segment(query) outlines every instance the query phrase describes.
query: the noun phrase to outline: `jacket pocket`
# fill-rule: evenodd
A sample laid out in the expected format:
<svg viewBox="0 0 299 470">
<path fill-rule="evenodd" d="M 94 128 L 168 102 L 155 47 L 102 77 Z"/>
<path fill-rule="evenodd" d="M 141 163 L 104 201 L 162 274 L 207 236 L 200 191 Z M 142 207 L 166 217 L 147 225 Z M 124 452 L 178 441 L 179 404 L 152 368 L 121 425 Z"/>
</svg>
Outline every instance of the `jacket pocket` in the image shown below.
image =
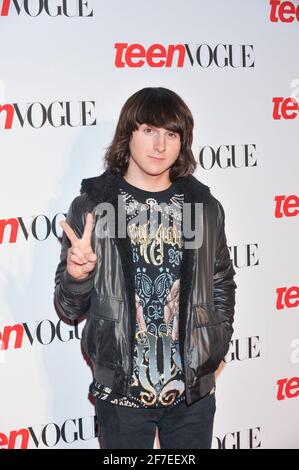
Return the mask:
<svg viewBox="0 0 299 470">
<path fill-rule="evenodd" d="M 111 296 L 101 295 L 97 295 L 94 301 L 93 310 L 94 308 L 94 314 L 96 319 L 105 320 L 109 320 L 115 322 L 119 322 L 123 308 L 124 302 L 122 298 L 115 297 Z"/>
<path fill-rule="evenodd" d="M 200 303 L 193 306 L 193 311 L 195 322 L 195 327 L 211 326 L 220 324 L 225 321 L 220 311 L 214 308 L 212 304 L 204 303 Z"/>
<path fill-rule="evenodd" d="M 194 330 L 193 337 L 195 342 L 194 347 L 195 355 L 198 359 L 198 375 L 201 376 L 214 372 L 224 358 L 229 346 L 230 334 L 223 316 L 219 310 L 215 308 L 213 304 L 201 303 L 193 306 L 194 320 Z"/>
</svg>

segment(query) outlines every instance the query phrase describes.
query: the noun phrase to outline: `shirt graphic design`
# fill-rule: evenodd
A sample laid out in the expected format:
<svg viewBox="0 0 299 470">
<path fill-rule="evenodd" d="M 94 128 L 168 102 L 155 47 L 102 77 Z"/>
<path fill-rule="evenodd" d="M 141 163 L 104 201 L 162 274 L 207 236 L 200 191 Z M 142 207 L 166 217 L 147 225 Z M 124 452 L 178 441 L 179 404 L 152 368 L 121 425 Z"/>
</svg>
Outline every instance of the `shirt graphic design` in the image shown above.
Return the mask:
<svg viewBox="0 0 299 470">
<path fill-rule="evenodd" d="M 180 272 L 182 253 L 182 220 L 183 194 L 178 194 L 176 183 L 164 191 L 153 193 L 136 188 L 122 179 L 119 190 L 125 204 L 128 233 L 131 240 L 132 253 L 135 275 L 136 325 L 133 372 L 129 385 L 129 392 L 127 397 L 117 397 L 113 395 L 108 387 L 100 388 L 94 395 L 107 400 L 114 404 L 142 408 L 153 408 L 174 405 L 185 400 L 185 387 L 179 348 L 179 308 Z"/>
</svg>

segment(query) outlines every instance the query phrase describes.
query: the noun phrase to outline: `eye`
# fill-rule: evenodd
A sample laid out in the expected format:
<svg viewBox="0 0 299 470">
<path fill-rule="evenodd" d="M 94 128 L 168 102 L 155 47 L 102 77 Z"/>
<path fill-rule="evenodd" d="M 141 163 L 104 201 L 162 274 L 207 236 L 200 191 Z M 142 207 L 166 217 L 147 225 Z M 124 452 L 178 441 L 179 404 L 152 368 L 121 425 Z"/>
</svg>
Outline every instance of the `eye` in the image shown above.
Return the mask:
<svg viewBox="0 0 299 470">
<path fill-rule="evenodd" d="M 146 127 L 145 129 L 144 127 L 144 131 L 146 134 L 150 134 L 152 131 L 152 129 L 148 127 Z"/>
<path fill-rule="evenodd" d="M 168 136 L 169 134 L 171 138 L 176 138 L 177 136 L 177 134 L 173 132 L 169 131 L 168 134 Z"/>
</svg>

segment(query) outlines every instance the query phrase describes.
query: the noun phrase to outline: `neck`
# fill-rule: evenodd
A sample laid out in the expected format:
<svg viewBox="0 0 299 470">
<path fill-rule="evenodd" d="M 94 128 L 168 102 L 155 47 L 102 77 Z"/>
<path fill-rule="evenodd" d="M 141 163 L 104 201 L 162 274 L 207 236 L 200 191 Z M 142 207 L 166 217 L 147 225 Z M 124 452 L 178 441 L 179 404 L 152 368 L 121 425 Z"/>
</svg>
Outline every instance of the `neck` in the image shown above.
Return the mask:
<svg viewBox="0 0 299 470">
<path fill-rule="evenodd" d="M 169 174 L 170 170 L 169 169 L 161 174 L 157 175 L 153 175 L 146 173 L 137 166 L 136 164 L 132 165 L 130 161 L 130 163 L 127 170 L 123 177 L 127 182 L 136 187 L 143 190 L 148 191 L 162 191 L 168 189 L 172 183 Z"/>
</svg>

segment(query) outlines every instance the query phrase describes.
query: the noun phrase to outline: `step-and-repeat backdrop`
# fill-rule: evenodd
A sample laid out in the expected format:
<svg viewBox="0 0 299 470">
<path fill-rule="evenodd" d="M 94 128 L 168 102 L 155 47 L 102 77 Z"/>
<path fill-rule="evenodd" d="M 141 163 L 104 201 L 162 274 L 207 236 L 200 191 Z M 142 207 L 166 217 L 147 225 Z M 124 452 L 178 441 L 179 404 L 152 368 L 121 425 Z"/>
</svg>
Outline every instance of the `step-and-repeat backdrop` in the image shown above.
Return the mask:
<svg viewBox="0 0 299 470">
<path fill-rule="evenodd" d="M 298 250 L 299 190 L 298 186 L 299 86 L 298 48 L 299 38 L 299 1 L 240 0 L 214 1 L 190 0 L 184 4 L 179 0 L 140 2 L 135 0 L 106 2 L 90 0 L 0 0 L 0 153 L 1 159 L 0 270 L 0 448 L 98 448 L 94 406 L 87 396 L 92 374 L 82 355 L 80 339 L 84 322 L 74 324 L 59 320 L 53 306 L 54 276 L 60 253 L 60 226 L 72 199 L 79 194 L 81 180 L 103 172 L 103 155 L 112 138 L 121 107 L 129 95 L 146 86 L 164 86 L 179 93 L 191 109 L 195 120 L 193 151 L 198 164 L 195 176 L 210 187 L 225 208 L 227 238 L 236 273 L 237 282 L 235 328 L 229 351 L 217 374 L 217 406 L 213 442 L 213 449 L 299 448 L 299 303 Z"/>
</svg>

